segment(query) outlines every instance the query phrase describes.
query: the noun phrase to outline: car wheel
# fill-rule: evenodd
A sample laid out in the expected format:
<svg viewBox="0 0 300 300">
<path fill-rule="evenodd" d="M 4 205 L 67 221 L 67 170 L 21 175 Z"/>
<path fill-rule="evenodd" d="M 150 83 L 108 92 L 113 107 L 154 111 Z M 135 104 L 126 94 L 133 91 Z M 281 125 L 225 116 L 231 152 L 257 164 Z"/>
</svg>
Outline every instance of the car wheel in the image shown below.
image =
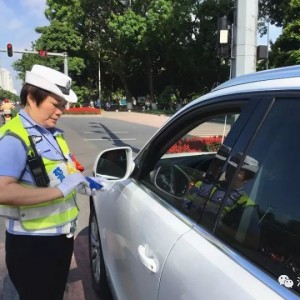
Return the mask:
<svg viewBox="0 0 300 300">
<path fill-rule="evenodd" d="M 106 299 L 111 299 L 111 295 L 110 290 L 107 279 L 104 260 L 103 256 L 101 243 L 99 229 L 94 207 L 91 204 L 89 223 L 89 252 L 91 272 L 92 280 L 94 288 L 98 294 Z"/>
</svg>

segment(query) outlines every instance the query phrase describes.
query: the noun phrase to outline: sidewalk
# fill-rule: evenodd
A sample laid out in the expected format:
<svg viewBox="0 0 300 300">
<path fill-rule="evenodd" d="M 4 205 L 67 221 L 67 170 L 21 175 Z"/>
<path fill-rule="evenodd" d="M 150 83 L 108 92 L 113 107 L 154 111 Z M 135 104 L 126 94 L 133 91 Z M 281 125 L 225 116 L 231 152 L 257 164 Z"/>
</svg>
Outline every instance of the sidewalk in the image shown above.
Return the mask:
<svg viewBox="0 0 300 300">
<path fill-rule="evenodd" d="M 62 117 L 88 117 L 96 117 L 103 118 L 116 119 L 133 123 L 136 123 L 155 127 L 159 128 L 172 116 L 166 115 L 162 115 L 164 114 L 159 115 L 144 113 L 135 112 L 123 111 L 104 111 L 102 110 L 100 115 L 65 115 Z"/>
<path fill-rule="evenodd" d="M 145 113 L 133 112 L 118 112 L 106 111 L 102 111 L 100 116 L 104 118 L 110 118 L 127 121 L 129 122 L 152 126 L 160 128 L 170 117 L 171 116 L 163 115 L 158 115 Z"/>
</svg>

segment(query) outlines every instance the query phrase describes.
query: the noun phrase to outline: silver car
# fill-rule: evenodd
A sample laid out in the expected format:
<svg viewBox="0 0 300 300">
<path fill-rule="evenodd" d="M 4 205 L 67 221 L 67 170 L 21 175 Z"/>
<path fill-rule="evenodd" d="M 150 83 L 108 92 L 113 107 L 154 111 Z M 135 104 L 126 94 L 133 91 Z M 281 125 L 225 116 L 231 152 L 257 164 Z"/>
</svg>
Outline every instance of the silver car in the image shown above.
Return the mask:
<svg viewBox="0 0 300 300">
<path fill-rule="evenodd" d="M 91 198 L 89 241 L 91 269 L 94 285 L 99 294 L 104 296 L 111 290 L 113 298 L 123 300 L 192 299 L 239 299 L 300 299 L 300 201 L 299 197 L 300 163 L 299 149 L 300 119 L 300 65 L 245 75 L 231 80 L 219 86 L 211 92 L 188 104 L 174 115 L 148 142 L 133 159 L 130 147 L 122 147 L 106 150 L 99 154 L 94 165 L 94 175 L 106 178 L 105 191 L 99 192 Z"/>
</svg>

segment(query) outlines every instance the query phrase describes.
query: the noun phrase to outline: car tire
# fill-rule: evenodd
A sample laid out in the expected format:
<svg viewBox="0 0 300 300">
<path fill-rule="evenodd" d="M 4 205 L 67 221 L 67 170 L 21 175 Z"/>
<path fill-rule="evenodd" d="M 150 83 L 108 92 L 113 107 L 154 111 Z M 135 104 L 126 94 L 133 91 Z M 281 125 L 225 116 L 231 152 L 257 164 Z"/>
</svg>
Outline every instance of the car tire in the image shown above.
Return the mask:
<svg viewBox="0 0 300 300">
<path fill-rule="evenodd" d="M 89 222 L 89 254 L 91 274 L 94 289 L 99 295 L 103 299 L 112 299 L 109 285 L 107 279 L 105 265 L 103 256 L 100 236 L 98 224 L 94 207 L 91 203 Z"/>
</svg>

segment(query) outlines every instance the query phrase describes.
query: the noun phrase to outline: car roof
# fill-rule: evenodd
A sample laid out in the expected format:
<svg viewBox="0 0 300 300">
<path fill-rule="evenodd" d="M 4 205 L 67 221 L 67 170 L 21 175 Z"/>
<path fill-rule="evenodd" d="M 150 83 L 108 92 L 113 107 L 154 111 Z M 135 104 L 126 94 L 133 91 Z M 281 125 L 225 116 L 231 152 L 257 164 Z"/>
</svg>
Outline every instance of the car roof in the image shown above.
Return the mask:
<svg viewBox="0 0 300 300">
<path fill-rule="evenodd" d="M 221 84 L 214 89 L 210 92 L 196 99 L 190 103 L 196 104 L 196 102 L 200 102 L 211 98 L 229 94 L 246 93 L 262 91 L 291 90 L 300 90 L 300 65 L 293 65 L 295 66 L 284 67 L 275 69 L 271 69 L 247 74 L 231 79 Z"/>
<path fill-rule="evenodd" d="M 288 78 L 299 77 L 300 77 L 300 65 L 296 65 L 294 66 L 284 67 L 275 69 L 271 69 L 242 75 L 227 81 L 225 83 L 221 84 L 214 89 L 213 91 L 214 91 L 234 86 L 242 84 L 251 83 L 255 82 L 271 80 Z"/>
</svg>

